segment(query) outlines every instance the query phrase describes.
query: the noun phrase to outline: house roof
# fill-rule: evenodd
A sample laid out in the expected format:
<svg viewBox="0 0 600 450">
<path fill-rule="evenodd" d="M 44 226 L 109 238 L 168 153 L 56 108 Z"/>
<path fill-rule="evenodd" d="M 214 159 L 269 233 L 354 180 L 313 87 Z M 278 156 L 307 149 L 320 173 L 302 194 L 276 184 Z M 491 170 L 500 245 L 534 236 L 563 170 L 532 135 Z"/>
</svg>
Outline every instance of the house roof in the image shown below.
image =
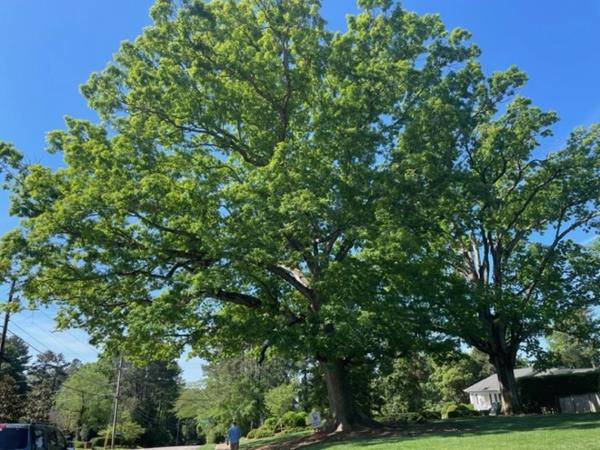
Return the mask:
<svg viewBox="0 0 600 450">
<path fill-rule="evenodd" d="M 596 371 L 597 369 L 592 368 L 574 369 L 564 369 L 554 368 L 543 371 L 537 371 L 531 367 L 514 369 L 515 379 L 534 376 L 536 377 L 551 376 L 559 376 L 576 374 Z M 464 392 L 470 393 L 479 392 L 499 392 L 500 388 L 498 378 L 496 374 L 494 374 L 464 389 Z"/>
</svg>

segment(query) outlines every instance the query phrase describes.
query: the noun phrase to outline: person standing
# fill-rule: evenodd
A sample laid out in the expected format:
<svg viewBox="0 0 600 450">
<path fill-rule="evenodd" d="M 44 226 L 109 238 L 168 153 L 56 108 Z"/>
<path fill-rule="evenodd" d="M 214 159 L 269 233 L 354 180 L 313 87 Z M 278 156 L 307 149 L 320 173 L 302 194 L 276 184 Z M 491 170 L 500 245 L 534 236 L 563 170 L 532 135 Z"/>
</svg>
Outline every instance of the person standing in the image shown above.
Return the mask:
<svg viewBox="0 0 600 450">
<path fill-rule="evenodd" d="M 241 430 L 234 420 L 227 432 L 227 444 L 230 445 L 230 450 L 239 450 L 239 446 L 241 435 Z"/>
</svg>

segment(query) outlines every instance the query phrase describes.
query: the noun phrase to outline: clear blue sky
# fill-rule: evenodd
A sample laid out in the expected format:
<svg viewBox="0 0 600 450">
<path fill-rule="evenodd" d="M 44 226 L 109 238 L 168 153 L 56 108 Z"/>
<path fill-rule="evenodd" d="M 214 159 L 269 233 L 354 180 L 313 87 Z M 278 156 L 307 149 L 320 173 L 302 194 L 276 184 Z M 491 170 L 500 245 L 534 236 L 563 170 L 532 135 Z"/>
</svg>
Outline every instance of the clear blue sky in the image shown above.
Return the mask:
<svg viewBox="0 0 600 450">
<path fill-rule="evenodd" d="M 0 4 L 0 139 L 11 142 L 24 152 L 29 162 L 40 162 L 54 166 L 60 163 L 59 157 L 45 154 L 44 136 L 47 131 L 62 127 L 64 115 L 94 119 L 94 115 L 86 106 L 77 89 L 92 71 L 100 70 L 110 59 L 122 40 L 134 38 L 144 26 L 150 23 L 147 11 L 152 2 L 148 0 L 103 0 L 99 1 L 67 0 L 38 1 L 2 0 Z M 531 80 L 524 92 L 543 108 L 557 111 L 562 119 L 548 145 L 558 147 L 571 128 L 600 120 L 600 0 L 559 1 L 487 0 L 404 0 L 403 7 L 423 13 L 430 12 L 440 13 L 448 27 L 464 27 L 472 32 L 474 41 L 483 49 L 482 61 L 487 71 L 494 71 L 515 64 L 527 72 Z M 96 352 L 85 343 L 85 334 L 77 330 L 66 333 L 52 333 L 51 311 L 23 313 L 16 318 L 14 331 L 42 350 L 47 347 L 63 352 L 69 357 L 92 359 Z M 344 15 L 355 10 L 352 0 L 323 0 L 323 11 L 331 29 L 344 29 Z M 6 194 L 0 194 L 0 233 L 13 226 L 16 222 L 6 214 Z M 199 379 L 200 361 L 182 362 L 187 380 Z"/>
</svg>

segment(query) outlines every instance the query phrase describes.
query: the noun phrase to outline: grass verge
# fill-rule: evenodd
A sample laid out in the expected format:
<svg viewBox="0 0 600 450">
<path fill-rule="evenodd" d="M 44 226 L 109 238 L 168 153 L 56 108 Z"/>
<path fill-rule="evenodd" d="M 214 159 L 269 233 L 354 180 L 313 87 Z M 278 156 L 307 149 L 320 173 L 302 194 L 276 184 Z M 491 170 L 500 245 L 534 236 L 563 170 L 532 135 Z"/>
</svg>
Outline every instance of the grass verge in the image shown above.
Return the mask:
<svg viewBox="0 0 600 450">
<path fill-rule="evenodd" d="M 478 417 L 446 420 L 419 425 L 410 425 L 398 431 L 379 431 L 368 433 L 357 433 L 345 436 L 335 436 L 330 440 L 305 447 L 309 450 L 490 450 L 600 450 L 600 414 L 503 417 Z M 268 445 L 273 449 L 289 450 L 296 447 L 286 444 L 310 435 L 310 432 L 305 432 L 262 439 L 242 441 L 241 450 L 252 450 Z M 199 450 L 214 450 L 214 444 L 201 446 Z"/>
</svg>

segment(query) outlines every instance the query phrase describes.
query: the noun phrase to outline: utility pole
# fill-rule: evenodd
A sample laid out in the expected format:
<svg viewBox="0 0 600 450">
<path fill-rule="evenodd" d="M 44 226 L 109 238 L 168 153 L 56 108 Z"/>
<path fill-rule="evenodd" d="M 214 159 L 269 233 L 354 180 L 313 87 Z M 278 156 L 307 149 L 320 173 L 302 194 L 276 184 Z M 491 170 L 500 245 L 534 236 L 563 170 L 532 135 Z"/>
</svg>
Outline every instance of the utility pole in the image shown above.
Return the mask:
<svg viewBox="0 0 600 450">
<path fill-rule="evenodd" d="M 123 359 L 122 354 L 119 359 L 117 376 L 116 391 L 114 402 L 113 419 L 112 423 L 111 444 L 111 450 L 114 449 L 116 429 L 117 428 L 118 412 L 118 407 L 120 392 L 121 376 Z"/>
<path fill-rule="evenodd" d="M 4 355 L 6 342 L 6 338 L 8 330 L 8 326 L 10 317 L 10 310 L 8 309 L 5 314 L 2 335 L 0 343 L 0 368 L 4 360 Z M 10 305 L 12 303 L 16 288 L 16 279 L 13 278 L 9 291 L 9 297 L 8 295 L 7 305 Z"/>
</svg>

